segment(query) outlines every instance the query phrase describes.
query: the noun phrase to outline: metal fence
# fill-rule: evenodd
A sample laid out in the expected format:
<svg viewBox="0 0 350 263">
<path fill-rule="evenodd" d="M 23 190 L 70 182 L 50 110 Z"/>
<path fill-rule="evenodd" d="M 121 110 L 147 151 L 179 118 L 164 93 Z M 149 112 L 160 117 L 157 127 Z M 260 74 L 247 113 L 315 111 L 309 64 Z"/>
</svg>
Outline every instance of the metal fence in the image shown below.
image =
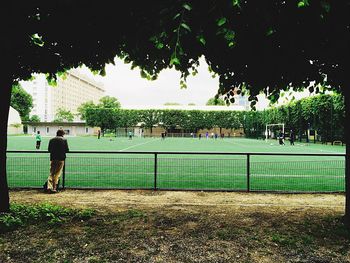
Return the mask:
<svg viewBox="0 0 350 263">
<path fill-rule="evenodd" d="M 297 192 L 345 192 L 345 154 L 302 154 L 280 153 L 230 153 L 208 152 L 118 152 L 80 151 L 71 151 L 67 156 L 61 182 L 62 188 L 117 189 L 143 189 L 166 190 L 246 191 Z M 41 188 L 49 175 L 49 153 L 45 151 L 7 151 L 7 167 L 8 183 L 10 188 Z"/>
</svg>

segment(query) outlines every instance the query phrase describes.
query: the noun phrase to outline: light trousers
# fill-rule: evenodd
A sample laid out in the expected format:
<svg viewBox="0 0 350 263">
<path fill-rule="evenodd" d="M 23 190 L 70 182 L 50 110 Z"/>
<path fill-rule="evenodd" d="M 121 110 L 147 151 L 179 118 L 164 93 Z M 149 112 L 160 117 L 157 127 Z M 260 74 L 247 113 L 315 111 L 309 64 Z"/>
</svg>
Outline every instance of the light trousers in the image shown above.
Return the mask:
<svg viewBox="0 0 350 263">
<path fill-rule="evenodd" d="M 57 188 L 58 181 L 61 175 L 64 165 L 64 161 L 52 160 L 50 164 L 50 176 L 49 174 L 48 180 L 47 189 L 54 190 L 58 189 Z"/>
</svg>

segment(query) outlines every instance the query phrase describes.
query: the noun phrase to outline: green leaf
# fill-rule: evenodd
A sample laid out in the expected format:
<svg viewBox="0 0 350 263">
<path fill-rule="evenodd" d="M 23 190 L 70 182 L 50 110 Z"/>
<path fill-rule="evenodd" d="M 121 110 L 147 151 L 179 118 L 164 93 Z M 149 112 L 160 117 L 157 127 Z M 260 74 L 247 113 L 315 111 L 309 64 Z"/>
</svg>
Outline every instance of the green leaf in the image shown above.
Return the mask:
<svg viewBox="0 0 350 263">
<path fill-rule="evenodd" d="M 187 87 L 186 83 L 182 83 L 180 86 L 181 89 L 187 89 Z"/>
<path fill-rule="evenodd" d="M 234 40 L 235 36 L 235 32 L 231 30 L 227 30 L 224 36 L 226 40 L 230 41 Z"/>
<path fill-rule="evenodd" d="M 180 65 L 181 64 L 179 59 L 177 57 L 173 57 L 170 61 L 170 65 Z"/>
<path fill-rule="evenodd" d="M 36 33 L 30 36 L 30 37 L 32 41 L 32 43 L 36 45 L 41 47 L 44 46 L 44 41 L 42 40 L 42 36 L 40 36 Z"/>
<path fill-rule="evenodd" d="M 321 1 L 321 5 L 324 10 L 328 13 L 329 13 L 331 8 L 330 3 L 329 3 L 326 1 Z"/>
<path fill-rule="evenodd" d="M 186 24 L 185 23 L 181 23 L 181 26 L 190 32 L 191 32 L 191 31 L 190 27 Z"/>
<path fill-rule="evenodd" d="M 204 46 L 206 45 L 206 41 L 204 37 L 202 36 L 204 35 L 200 35 L 198 36 L 197 37 L 198 41 Z"/>
<path fill-rule="evenodd" d="M 266 33 L 266 36 L 269 36 L 276 32 L 273 28 L 269 28 Z"/>
<path fill-rule="evenodd" d="M 101 71 L 100 69 L 99 75 L 104 76 L 106 76 L 106 72 L 104 67 Z"/>
<path fill-rule="evenodd" d="M 234 6 L 238 6 L 240 9 L 240 0 L 232 0 L 232 5 Z"/>
<path fill-rule="evenodd" d="M 217 24 L 219 26 L 221 26 L 225 24 L 227 20 L 225 17 L 221 17 L 223 18 L 218 19 Z"/>
<path fill-rule="evenodd" d="M 153 36 L 149 38 L 150 41 L 154 43 L 158 42 L 157 41 L 157 37 L 155 36 Z"/>
<path fill-rule="evenodd" d="M 157 50 L 158 49 L 162 49 L 164 46 L 164 44 L 160 42 L 159 41 L 156 45 Z"/>
<path fill-rule="evenodd" d="M 184 3 L 186 4 L 183 4 L 183 6 L 186 10 L 190 11 L 192 8 L 188 3 Z"/>
<path fill-rule="evenodd" d="M 181 14 L 181 13 L 177 13 L 173 18 L 174 21 L 177 17 L 178 18 Z"/>
<path fill-rule="evenodd" d="M 304 7 L 309 6 L 309 0 L 302 0 L 298 2 L 298 7 L 300 8 Z"/>
<path fill-rule="evenodd" d="M 141 70 L 140 73 L 141 77 L 143 78 L 147 78 L 147 75 L 145 71 Z"/>
</svg>

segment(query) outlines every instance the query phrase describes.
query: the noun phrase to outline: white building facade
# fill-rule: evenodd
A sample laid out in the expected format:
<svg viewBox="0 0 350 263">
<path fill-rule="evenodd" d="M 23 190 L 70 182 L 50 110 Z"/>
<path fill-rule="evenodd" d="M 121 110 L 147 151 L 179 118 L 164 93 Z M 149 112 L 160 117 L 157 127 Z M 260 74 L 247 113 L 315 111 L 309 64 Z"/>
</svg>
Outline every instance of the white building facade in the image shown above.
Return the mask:
<svg viewBox="0 0 350 263">
<path fill-rule="evenodd" d="M 7 129 L 7 133 L 8 135 L 13 134 L 22 134 L 23 132 L 23 127 L 21 119 L 19 113 L 14 108 L 10 107 L 9 109 L 9 113 Z"/>
<path fill-rule="evenodd" d="M 69 70 L 64 77 L 58 77 L 56 86 L 50 86 L 47 81 L 45 75 L 39 74 L 34 75 L 35 79 L 31 81 L 24 81 L 20 83 L 25 90 L 33 97 L 33 108 L 29 116 L 38 115 L 41 121 L 48 122 L 54 120 L 57 110 L 60 108 L 68 110 L 74 114 L 78 114 L 77 110 L 80 105 L 88 101 L 98 102 L 100 98 L 104 96 L 105 90 L 102 84 L 95 81 L 78 72 L 77 70 Z M 78 117 L 74 120 L 79 121 Z"/>
<path fill-rule="evenodd" d="M 93 127 L 87 126 L 85 122 L 57 122 L 59 123 L 51 122 L 24 122 L 28 127 L 28 134 L 35 134 L 39 131 L 42 136 L 49 136 L 53 137 L 56 136 L 57 129 L 61 129 L 65 131 L 65 135 L 68 136 L 87 136 L 96 135 L 99 128 L 97 127 Z"/>
</svg>

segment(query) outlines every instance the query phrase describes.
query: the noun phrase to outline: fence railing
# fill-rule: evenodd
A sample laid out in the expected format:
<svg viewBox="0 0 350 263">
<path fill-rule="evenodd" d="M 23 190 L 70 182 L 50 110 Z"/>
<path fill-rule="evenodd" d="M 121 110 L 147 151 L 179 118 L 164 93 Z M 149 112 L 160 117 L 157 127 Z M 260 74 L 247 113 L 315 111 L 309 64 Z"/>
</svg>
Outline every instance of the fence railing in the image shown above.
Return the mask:
<svg viewBox="0 0 350 263">
<path fill-rule="evenodd" d="M 119 189 L 187 190 L 226 191 L 261 191 L 284 192 L 344 192 L 345 186 L 345 154 L 308 154 L 286 153 L 240 153 L 218 152 L 129 152 L 71 151 L 67 156 L 61 182 L 62 188 Z M 7 167 L 8 183 L 10 188 L 41 188 L 49 175 L 49 153 L 45 151 L 7 151 Z"/>
</svg>

